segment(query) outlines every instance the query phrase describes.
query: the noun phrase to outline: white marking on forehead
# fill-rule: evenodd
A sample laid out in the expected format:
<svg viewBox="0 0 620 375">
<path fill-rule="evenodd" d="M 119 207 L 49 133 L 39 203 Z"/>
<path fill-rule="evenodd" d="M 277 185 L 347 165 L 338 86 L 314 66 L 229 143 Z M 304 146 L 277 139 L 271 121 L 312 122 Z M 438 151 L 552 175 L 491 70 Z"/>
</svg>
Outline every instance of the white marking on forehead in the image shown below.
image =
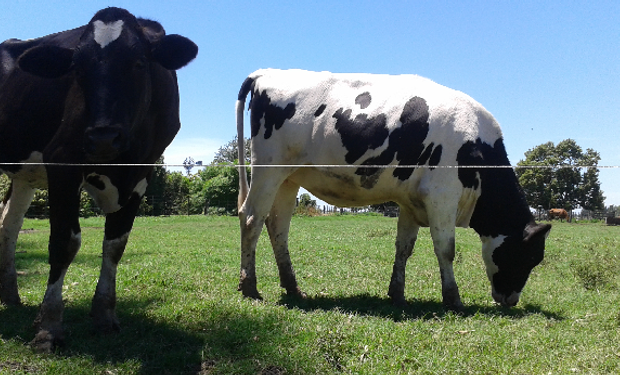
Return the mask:
<svg viewBox="0 0 620 375">
<path fill-rule="evenodd" d="M 120 35 L 122 31 L 124 22 L 120 20 L 113 22 L 107 23 L 107 24 L 99 20 L 93 21 L 94 27 L 94 38 L 97 43 L 102 47 L 100 48 L 105 48 L 109 44 L 117 39 Z"/>
</svg>

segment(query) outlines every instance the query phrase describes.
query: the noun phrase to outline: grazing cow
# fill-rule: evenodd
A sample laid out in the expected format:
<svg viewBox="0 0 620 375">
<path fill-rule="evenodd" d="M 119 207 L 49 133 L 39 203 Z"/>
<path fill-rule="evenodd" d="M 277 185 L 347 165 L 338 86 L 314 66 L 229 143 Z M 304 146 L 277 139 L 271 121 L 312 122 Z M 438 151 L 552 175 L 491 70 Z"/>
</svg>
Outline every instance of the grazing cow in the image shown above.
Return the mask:
<svg viewBox="0 0 620 375">
<path fill-rule="evenodd" d="M 0 44 L 0 167 L 12 180 L 10 194 L 2 207 L 0 234 L 0 298 L 3 304 L 21 304 L 17 286 L 14 254 L 18 233 L 36 188 L 49 188 L 50 222 L 49 257 L 50 271 L 46 292 L 36 322 L 39 330 L 34 342 L 43 351 L 62 341 L 62 288 L 65 274 L 80 246 L 79 205 L 80 188 L 84 188 L 107 215 L 104 234 L 102 267 L 92 304 L 91 314 L 98 329 L 104 331 L 118 330 L 118 321 L 115 314 L 115 281 L 117 265 L 123 253 L 140 202 L 153 170 L 152 166 L 172 140 L 180 127 L 178 90 L 175 70 L 189 63 L 197 54 L 197 47 L 191 40 L 178 35 L 166 35 L 160 23 L 135 17 L 124 9 L 107 8 L 98 12 L 88 24 L 79 28 L 27 41 L 12 39 Z M 115 164 L 135 164 L 117 168 Z"/>
<path fill-rule="evenodd" d="M 561 222 L 563 218 L 564 219 L 568 220 L 569 216 L 567 211 L 564 209 L 559 209 L 555 208 L 549 210 L 549 219 L 552 220 L 557 217 Z"/>
<path fill-rule="evenodd" d="M 483 107 L 465 94 L 444 87 L 424 78 L 411 75 L 397 76 L 300 71 L 260 70 L 251 74 L 242 85 L 236 106 L 239 150 L 243 150 L 243 109 L 246 96 L 251 93 L 250 111 L 252 162 L 252 180 L 249 188 L 244 165 L 240 167 L 239 213 L 241 230 L 241 269 L 239 289 L 246 297 L 260 298 L 255 271 L 255 247 L 264 222 L 272 243 L 282 287 L 291 295 L 304 295 L 298 287 L 288 250 L 288 233 L 296 196 L 300 185 L 327 202 L 341 207 L 366 205 L 394 201 L 400 206 L 393 271 L 388 293 L 395 304 L 404 304 L 405 265 L 412 252 L 420 226 L 429 226 L 440 270 L 443 302 L 448 309 L 459 310 L 463 308 L 453 270 L 455 251 L 455 226 L 475 228 L 482 241 L 482 254 L 495 301 L 507 306 L 516 305 L 531 270 L 543 260 L 545 240 L 552 226 L 536 224 L 507 157 L 499 125 Z M 280 165 L 272 168 L 259 167 L 265 165 Z"/>
</svg>

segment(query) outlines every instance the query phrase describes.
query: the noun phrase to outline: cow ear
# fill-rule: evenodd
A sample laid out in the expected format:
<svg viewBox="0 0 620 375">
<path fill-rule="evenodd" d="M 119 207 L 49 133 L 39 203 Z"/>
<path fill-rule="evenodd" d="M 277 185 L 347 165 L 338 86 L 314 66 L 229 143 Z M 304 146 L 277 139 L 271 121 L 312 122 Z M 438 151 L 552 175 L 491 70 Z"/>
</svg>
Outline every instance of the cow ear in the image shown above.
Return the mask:
<svg viewBox="0 0 620 375">
<path fill-rule="evenodd" d="M 544 241 L 548 236 L 551 229 L 551 224 L 538 224 L 530 226 L 526 226 L 524 233 L 524 241 L 529 242 L 540 241 Z"/>
<path fill-rule="evenodd" d="M 163 36 L 156 44 L 153 53 L 154 60 L 161 64 L 165 68 L 169 70 L 176 70 L 181 68 L 187 64 L 195 58 L 198 52 L 198 48 L 197 45 L 187 38 L 174 34 Z"/>
<path fill-rule="evenodd" d="M 24 71 L 43 78 L 58 78 L 66 74 L 71 70 L 73 55 L 72 49 L 49 45 L 44 45 L 31 48 L 26 51 L 19 57 L 18 62 L 19 67 Z"/>
</svg>

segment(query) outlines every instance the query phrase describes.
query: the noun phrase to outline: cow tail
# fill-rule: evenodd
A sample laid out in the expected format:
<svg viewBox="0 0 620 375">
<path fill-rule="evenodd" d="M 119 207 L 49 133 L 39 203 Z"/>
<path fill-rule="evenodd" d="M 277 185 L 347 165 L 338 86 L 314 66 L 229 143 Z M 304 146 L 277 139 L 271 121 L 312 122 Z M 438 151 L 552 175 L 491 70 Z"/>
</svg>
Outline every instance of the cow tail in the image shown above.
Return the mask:
<svg viewBox="0 0 620 375">
<path fill-rule="evenodd" d="M 245 101 L 248 94 L 253 87 L 254 79 L 249 77 L 244 82 L 240 90 L 236 104 L 237 141 L 238 145 L 239 180 L 238 210 L 239 210 L 247 197 L 249 190 L 249 184 L 247 178 L 247 169 L 245 161 L 245 152 L 243 111 L 245 106 Z"/>
</svg>

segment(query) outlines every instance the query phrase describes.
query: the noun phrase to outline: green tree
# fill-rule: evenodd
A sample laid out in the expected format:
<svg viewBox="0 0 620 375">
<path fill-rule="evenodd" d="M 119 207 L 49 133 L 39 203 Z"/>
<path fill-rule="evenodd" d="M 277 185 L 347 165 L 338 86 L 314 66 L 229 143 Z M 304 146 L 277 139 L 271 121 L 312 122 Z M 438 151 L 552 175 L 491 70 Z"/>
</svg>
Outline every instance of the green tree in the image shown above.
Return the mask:
<svg viewBox="0 0 620 375">
<path fill-rule="evenodd" d="M 237 215 L 237 198 L 239 191 L 239 176 L 236 168 L 226 164 L 211 165 L 196 173 L 193 177 L 191 185 L 191 191 L 192 213 L 210 213 L 230 215 Z"/>
<path fill-rule="evenodd" d="M 311 199 L 311 198 L 310 194 L 306 193 L 304 193 L 299 196 L 298 201 L 298 205 L 304 207 L 316 207 L 317 203 L 316 204 L 316 200 Z"/>
<path fill-rule="evenodd" d="M 190 180 L 180 172 L 171 172 L 166 175 L 166 180 L 165 187 L 162 199 L 163 201 L 163 210 L 162 214 L 167 215 L 186 214 L 188 209 L 188 203 Z"/>
<path fill-rule="evenodd" d="M 238 159 L 238 147 L 237 136 L 235 136 L 233 140 L 230 141 L 225 145 L 219 148 L 215 154 L 214 159 L 211 164 L 215 165 L 231 163 L 235 163 Z M 245 156 L 245 161 L 247 165 L 250 162 L 251 158 L 250 144 L 251 140 L 246 138 L 244 142 Z"/>
<path fill-rule="evenodd" d="M 140 208 L 139 214 L 143 215 L 158 216 L 165 214 L 165 204 L 163 198 L 165 194 L 168 177 L 169 172 L 164 168 L 164 157 L 162 156 L 156 161 L 156 165 L 146 190 L 144 198 Z"/>
<path fill-rule="evenodd" d="M 596 167 L 600 159 L 599 153 L 590 148 L 585 151 L 571 139 L 566 139 L 556 145 L 552 142 L 548 142 L 525 152 L 525 160 L 519 161 L 518 166 L 527 166 L 532 168 L 517 168 L 516 172 L 529 204 L 533 207 L 541 207 L 547 210 L 556 207 L 564 208 L 569 210 L 578 207 L 590 210 L 600 209 L 604 207 L 604 198 L 598 177 L 600 171 Z M 581 166 L 592 166 L 587 169 Z"/>
</svg>

